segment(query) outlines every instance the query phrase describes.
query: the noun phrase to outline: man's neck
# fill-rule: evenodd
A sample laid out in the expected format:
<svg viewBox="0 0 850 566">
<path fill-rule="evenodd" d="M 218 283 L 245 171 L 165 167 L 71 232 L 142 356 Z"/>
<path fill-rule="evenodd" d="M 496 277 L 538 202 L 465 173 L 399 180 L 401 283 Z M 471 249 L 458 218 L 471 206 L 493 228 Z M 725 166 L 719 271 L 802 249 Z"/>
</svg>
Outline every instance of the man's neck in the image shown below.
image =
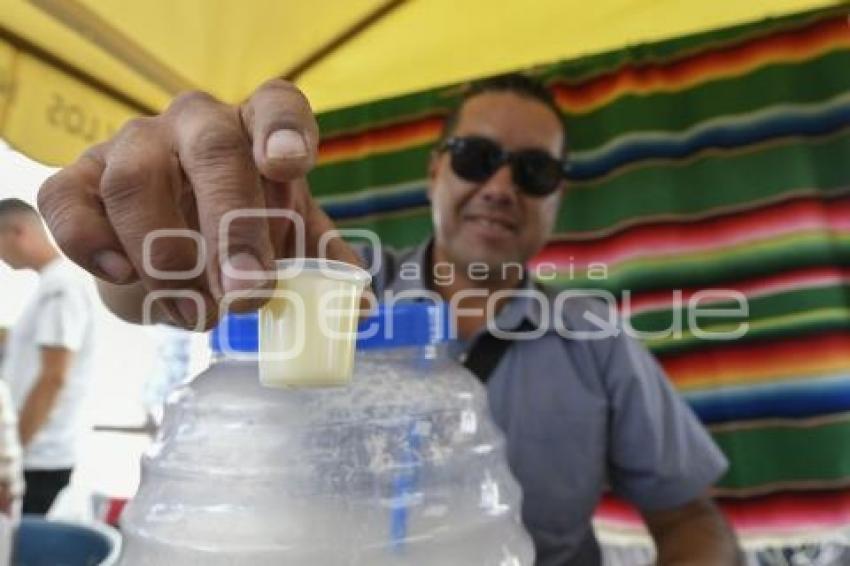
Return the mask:
<svg viewBox="0 0 850 566">
<path fill-rule="evenodd" d="M 490 273 L 490 277 L 477 279 L 471 278 L 466 266 L 453 261 L 435 243 L 432 249 L 428 276 L 431 286 L 445 301 L 453 304 L 463 315 L 457 317 L 457 328 L 459 337 L 464 340 L 470 339 L 487 324 L 488 301 L 491 295 L 497 291 L 515 289 L 520 285 L 521 279 L 514 269 L 512 273 L 502 273 L 509 270 L 495 270 L 499 273 Z M 454 266 L 453 277 L 448 281 L 436 281 L 433 267 L 437 264 L 450 264 Z M 508 295 L 499 298 L 491 312 L 498 313 L 509 300 Z"/>
<path fill-rule="evenodd" d="M 59 253 L 50 246 L 46 246 L 44 249 L 40 250 L 35 254 L 31 264 L 32 268 L 38 272 L 41 273 L 45 267 L 59 257 Z"/>
</svg>

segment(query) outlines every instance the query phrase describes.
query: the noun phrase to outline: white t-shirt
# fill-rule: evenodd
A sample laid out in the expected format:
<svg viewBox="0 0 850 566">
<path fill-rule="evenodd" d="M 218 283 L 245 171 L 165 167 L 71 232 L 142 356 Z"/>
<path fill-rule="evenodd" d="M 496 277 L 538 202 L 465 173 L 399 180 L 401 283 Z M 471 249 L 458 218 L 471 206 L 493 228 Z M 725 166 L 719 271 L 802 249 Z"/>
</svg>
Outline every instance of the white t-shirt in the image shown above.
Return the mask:
<svg viewBox="0 0 850 566">
<path fill-rule="evenodd" d="M 65 258 L 58 258 L 43 268 L 36 292 L 9 333 L 4 359 L 2 376 L 9 386 L 16 409 L 20 413 L 40 373 L 41 347 L 63 347 L 74 352 L 68 375 L 47 421 L 31 440 L 24 453 L 24 468 L 28 470 L 72 468 L 76 460 L 77 445 L 85 429 L 84 402 L 89 385 L 93 381 L 95 316 L 96 300 L 93 282 Z"/>
</svg>

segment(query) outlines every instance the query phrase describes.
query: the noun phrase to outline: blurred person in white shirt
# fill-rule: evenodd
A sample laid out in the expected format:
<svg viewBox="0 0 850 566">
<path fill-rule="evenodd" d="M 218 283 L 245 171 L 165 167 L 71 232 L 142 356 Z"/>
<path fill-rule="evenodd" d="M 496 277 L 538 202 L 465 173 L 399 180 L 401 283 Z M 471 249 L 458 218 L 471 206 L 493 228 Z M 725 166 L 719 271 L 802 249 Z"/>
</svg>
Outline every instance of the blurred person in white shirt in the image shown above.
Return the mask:
<svg viewBox="0 0 850 566">
<path fill-rule="evenodd" d="M 84 431 L 83 402 L 92 379 L 95 318 L 95 299 L 93 283 L 62 255 L 51 241 L 37 211 L 23 200 L 11 198 L 0 200 L 0 259 L 14 269 L 33 269 L 39 274 L 39 284 L 7 338 L 1 375 L 8 385 L 18 416 L 18 430 L 24 451 L 23 462 L 26 490 L 23 503 L 23 513 L 46 514 L 59 492 L 69 483 L 76 460 L 77 445 Z"/>
</svg>

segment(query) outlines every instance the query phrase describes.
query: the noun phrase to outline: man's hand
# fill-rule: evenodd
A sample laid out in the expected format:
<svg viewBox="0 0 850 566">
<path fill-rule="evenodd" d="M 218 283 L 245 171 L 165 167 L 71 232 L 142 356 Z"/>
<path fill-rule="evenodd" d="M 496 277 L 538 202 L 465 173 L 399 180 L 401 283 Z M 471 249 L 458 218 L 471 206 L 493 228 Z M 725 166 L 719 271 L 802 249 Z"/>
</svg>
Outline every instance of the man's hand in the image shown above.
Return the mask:
<svg viewBox="0 0 850 566">
<path fill-rule="evenodd" d="M 18 427 L 21 446 L 25 448 L 43 426 L 47 423 L 64 386 L 67 375 L 75 353 L 63 347 L 42 347 L 40 369 L 37 379 L 20 412 Z"/>
<path fill-rule="evenodd" d="M 256 279 L 238 277 L 240 273 L 273 270 L 273 259 L 293 254 L 293 223 L 291 219 L 242 216 L 230 224 L 222 243 L 219 232 L 229 212 L 252 209 L 287 209 L 300 215 L 310 230 L 325 230 L 332 226 L 312 200 L 304 177 L 315 162 L 319 134 L 316 122 L 305 96 L 291 84 L 274 79 L 261 87 L 241 106 L 224 105 L 204 93 L 180 95 L 162 115 L 131 120 L 110 140 L 87 151 L 74 164 L 63 169 L 46 181 L 38 195 L 38 206 L 63 253 L 90 272 L 113 286 L 106 296 L 114 296 L 117 288 L 136 298 L 157 290 L 197 291 L 205 306 L 199 325 L 208 328 L 218 319 L 218 305 L 227 292 L 273 288 L 274 278 Z M 204 249 L 202 268 L 177 281 L 156 277 L 146 265 L 162 272 L 191 271 L 199 264 L 199 245 L 186 235 L 161 237 L 151 241 L 146 259 L 145 239 L 158 230 L 191 230 L 200 233 Z M 199 316 L 193 299 L 180 297 L 157 302 L 174 322 L 193 328 Z M 266 299 L 258 298 L 240 302 L 238 309 L 258 308 Z"/>
<path fill-rule="evenodd" d="M 644 512 L 644 518 L 656 544 L 658 556 L 657 563 L 662 566 L 737 566 L 743 563 L 735 537 L 729 525 L 715 504 L 707 497 L 702 497 L 674 509 Z"/>
</svg>

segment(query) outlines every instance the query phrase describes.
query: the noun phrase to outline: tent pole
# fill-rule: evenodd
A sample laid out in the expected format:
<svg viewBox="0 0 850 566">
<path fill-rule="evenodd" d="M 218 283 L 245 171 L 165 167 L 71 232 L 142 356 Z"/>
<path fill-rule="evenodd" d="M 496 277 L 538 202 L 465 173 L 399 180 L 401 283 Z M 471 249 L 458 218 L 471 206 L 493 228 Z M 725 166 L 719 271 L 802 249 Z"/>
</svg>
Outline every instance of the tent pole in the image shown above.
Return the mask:
<svg viewBox="0 0 850 566">
<path fill-rule="evenodd" d="M 410 0 L 389 0 L 329 41 L 324 45 L 284 72 L 279 76 L 291 82 L 296 82 L 298 78 L 331 54 L 398 8 Z"/>
</svg>

